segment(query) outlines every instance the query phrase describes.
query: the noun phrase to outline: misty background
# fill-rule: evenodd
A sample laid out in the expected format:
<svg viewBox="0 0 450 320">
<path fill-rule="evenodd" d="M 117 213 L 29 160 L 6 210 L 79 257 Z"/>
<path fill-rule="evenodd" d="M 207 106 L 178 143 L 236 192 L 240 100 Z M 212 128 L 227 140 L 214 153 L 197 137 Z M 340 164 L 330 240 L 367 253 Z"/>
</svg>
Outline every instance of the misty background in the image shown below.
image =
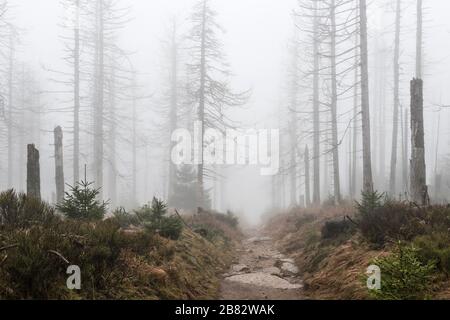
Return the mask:
<svg viewBox="0 0 450 320">
<path fill-rule="evenodd" d="M 178 22 L 181 35 L 190 29 L 189 16 L 197 0 L 119 0 L 119 7 L 129 7 L 129 19 L 117 33 L 117 45 L 127 52 L 128 60 L 136 72 L 137 118 L 137 193 L 133 195 L 132 184 L 130 138 L 132 101 L 125 99 L 117 103 L 120 114 L 120 140 L 117 147 L 117 206 L 133 206 L 132 197 L 140 204 L 150 201 L 153 196 L 167 198 L 167 175 L 164 156 L 166 145 L 160 141 L 158 133 L 161 121 L 158 116 L 164 90 L 163 78 L 167 67 L 167 53 L 164 46 L 173 18 Z M 1 145 L 0 190 L 12 187 L 23 191 L 25 187 L 25 159 L 20 157 L 20 149 L 26 150 L 26 144 L 35 143 L 40 151 L 42 195 L 47 201 L 54 201 L 55 185 L 54 181 L 53 130 L 57 125 L 64 129 L 65 176 L 67 183 L 72 184 L 72 116 L 68 110 L 70 94 L 58 80 L 69 70 L 64 60 L 65 50 L 64 38 L 68 31 L 61 27 L 68 15 L 67 10 L 57 0 L 12 0 L 8 11 L 9 19 L 19 30 L 20 38 L 15 56 L 16 69 L 33 78 L 34 105 L 39 106 L 38 118 L 15 122 L 24 127 L 33 128 L 39 118 L 38 133 L 14 141 L 15 162 L 13 186 L 8 186 L 7 173 L 5 123 L 0 116 Z M 218 22 L 227 31 L 219 36 L 233 75 L 230 79 L 231 87 L 237 91 L 251 90 L 251 96 L 245 105 L 231 112 L 230 116 L 240 122 L 243 128 L 280 128 L 286 136 L 288 75 L 290 67 L 289 49 L 293 36 L 306 37 L 296 26 L 292 11 L 300 9 L 296 0 L 212 0 L 211 5 L 218 13 Z M 448 18 L 450 3 L 445 0 L 424 0 L 424 57 L 426 162 L 428 166 L 428 181 L 432 185 L 438 173 L 446 174 L 450 134 L 448 125 L 450 98 L 450 22 Z M 386 191 L 389 185 L 389 165 L 392 127 L 393 63 L 395 17 L 395 1 L 371 1 L 368 8 L 369 24 L 369 65 L 372 120 L 372 139 L 375 185 L 378 190 Z M 251 221 L 257 221 L 261 215 L 277 206 L 287 207 L 291 205 L 287 189 L 283 192 L 273 178 L 260 176 L 259 167 L 229 167 L 224 170 L 220 201 L 216 203 L 216 209 L 224 211 L 229 209 L 244 215 Z M 409 81 L 413 78 L 415 65 L 415 1 L 404 0 L 402 5 L 400 103 L 405 108 L 409 107 Z M 341 169 L 343 194 L 350 188 L 347 176 L 351 134 L 346 129 L 351 117 L 352 99 L 344 99 L 338 103 Z M 91 163 L 89 131 L 83 137 L 81 166 L 87 165 L 87 180 L 94 180 Z M 331 168 L 329 174 L 324 170 L 321 194 L 324 200 L 332 191 Z M 104 196 L 108 199 L 108 168 L 105 160 Z M 87 124 L 90 104 L 86 102 L 83 107 L 87 115 L 80 121 Z M 320 157 L 325 169 L 329 165 L 328 153 Z M 304 101 L 298 108 L 308 110 L 308 103 Z M 282 194 L 274 200 L 274 191 Z"/>
</svg>

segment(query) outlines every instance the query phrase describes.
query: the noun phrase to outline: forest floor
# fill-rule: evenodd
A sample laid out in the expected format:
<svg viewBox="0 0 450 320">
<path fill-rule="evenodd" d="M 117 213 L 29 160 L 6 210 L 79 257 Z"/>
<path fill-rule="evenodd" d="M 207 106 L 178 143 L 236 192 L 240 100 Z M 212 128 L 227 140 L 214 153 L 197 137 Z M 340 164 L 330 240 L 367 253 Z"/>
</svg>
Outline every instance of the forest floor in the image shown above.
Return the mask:
<svg viewBox="0 0 450 320">
<path fill-rule="evenodd" d="M 275 247 L 275 243 L 273 239 L 265 236 L 260 232 L 255 229 L 246 233 L 246 238 L 237 249 L 238 254 L 229 272 L 225 274 L 221 286 L 220 295 L 220 299 L 225 300 L 296 300 L 305 299 L 302 281 L 299 275 L 299 271 L 295 264 L 294 260 L 287 257 L 279 252 Z"/>
</svg>

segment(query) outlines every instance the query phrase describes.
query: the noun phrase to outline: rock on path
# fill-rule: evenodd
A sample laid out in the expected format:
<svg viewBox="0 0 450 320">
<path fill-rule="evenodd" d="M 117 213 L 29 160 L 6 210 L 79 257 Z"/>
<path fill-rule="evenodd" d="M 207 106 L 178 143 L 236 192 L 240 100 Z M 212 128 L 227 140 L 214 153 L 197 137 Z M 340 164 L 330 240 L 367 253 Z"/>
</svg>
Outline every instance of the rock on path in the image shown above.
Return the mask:
<svg viewBox="0 0 450 320">
<path fill-rule="evenodd" d="M 256 300 L 293 300 L 304 299 L 301 280 L 298 276 L 299 271 L 293 260 L 286 257 L 276 249 L 272 238 L 263 236 L 254 236 L 244 241 L 239 251 L 240 256 L 230 270 L 224 277 L 221 287 L 221 293 L 220 298 L 224 300 L 245 300 L 249 299 Z"/>
<path fill-rule="evenodd" d="M 285 289 L 285 290 L 302 288 L 302 286 L 298 284 L 292 284 L 288 281 L 278 276 L 272 275 L 268 273 L 260 272 L 252 273 L 232 276 L 225 279 L 225 281 L 230 281 L 239 283 L 267 288 L 280 289 Z"/>
</svg>

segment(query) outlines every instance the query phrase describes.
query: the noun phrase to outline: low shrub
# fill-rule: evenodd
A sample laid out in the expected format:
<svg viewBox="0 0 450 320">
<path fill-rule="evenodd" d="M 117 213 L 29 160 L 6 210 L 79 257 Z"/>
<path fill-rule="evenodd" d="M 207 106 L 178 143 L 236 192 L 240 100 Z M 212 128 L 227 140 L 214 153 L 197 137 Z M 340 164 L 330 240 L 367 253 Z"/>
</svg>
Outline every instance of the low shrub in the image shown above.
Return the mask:
<svg viewBox="0 0 450 320">
<path fill-rule="evenodd" d="M 439 232 L 447 232 L 450 228 L 450 206 L 432 206 L 434 207 L 429 207 L 425 209 L 422 209 L 423 213 L 422 212 L 423 219 L 430 232 L 434 231 Z"/>
<path fill-rule="evenodd" d="M 25 194 L 18 194 L 13 189 L 0 194 L 0 227 L 9 228 L 27 228 L 33 225 L 49 225 L 60 219 L 55 214 L 55 210 L 47 204 L 33 197 L 29 197 Z"/>
<path fill-rule="evenodd" d="M 295 225 L 297 229 L 305 225 L 315 221 L 317 220 L 317 217 L 315 215 L 311 214 L 304 214 L 302 215 L 296 219 L 295 224 Z"/>
<path fill-rule="evenodd" d="M 414 244 L 417 247 L 419 256 L 421 261 L 425 263 L 428 261 L 435 261 L 437 269 L 444 273 L 448 277 L 450 273 L 450 235 L 446 232 L 434 232 L 434 233 L 427 235 L 420 236 L 415 239 Z"/>
<path fill-rule="evenodd" d="M 239 239 L 242 235 L 238 227 L 239 221 L 237 217 L 233 213 L 229 212 L 225 214 L 207 211 L 200 209 L 197 214 L 185 217 L 187 222 L 197 234 L 199 234 L 206 239 L 212 242 L 219 240 L 224 240 L 226 243 L 233 239 Z"/>
<path fill-rule="evenodd" d="M 378 246 L 382 246 L 388 241 L 397 241 L 402 240 L 409 241 L 413 240 L 416 236 L 423 234 L 426 230 L 425 226 L 422 219 L 420 210 L 406 203 L 393 201 L 385 199 L 383 201 L 383 196 L 375 192 L 363 194 L 363 200 L 361 204 L 357 203 L 357 208 L 359 213 L 357 222 L 362 235 L 370 242 Z"/>
<path fill-rule="evenodd" d="M 128 212 L 123 208 L 117 208 L 113 213 L 114 218 L 121 227 L 122 228 L 126 229 L 134 226 L 138 226 L 139 225 L 139 221 L 138 217 L 134 214 L 131 214 Z"/>
<path fill-rule="evenodd" d="M 355 230 L 355 226 L 349 219 L 338 220 L 330 221 L 326 222 L 321 231 L 322 237 L 322 239 L 327 240 L 337 239 L 341 237 L 344 237 L 349 236 L 353 234 Z"/>
<path fill-rule="evenodd" d="M 233 228 L 237 228 L 239 224 L 239 220 L 232 211 L 227 211 L 227 213 L 225 214 L 216 213 L 216 218 L 219 220 L 224 222 L 228 225 Z"/>
<path fill-rule="evenodd" d="M 372 264 L 378 266 L 381 270 L 381 290 L 371 290 L 372 297 L 382 300 L 419 300 L 427 298 L 433 279 L 433 275 L 436 269 L 434 262 L 423 263 L 419 258 L 418 251 L 412 246 L 406 245 L 399 243 L 395 251 L 389 256 L 373 260 Z"/>
<path fill-rule="evenodd" d="M 214 242 L 219 238 L 225 239 L 226 238 L 224 233 L 223 230 L 209 226 L 205 225 L 196 225 L 193 229 L 196 233 L 200 235 L 204 238 L 211 242 Z"/>
</svg>

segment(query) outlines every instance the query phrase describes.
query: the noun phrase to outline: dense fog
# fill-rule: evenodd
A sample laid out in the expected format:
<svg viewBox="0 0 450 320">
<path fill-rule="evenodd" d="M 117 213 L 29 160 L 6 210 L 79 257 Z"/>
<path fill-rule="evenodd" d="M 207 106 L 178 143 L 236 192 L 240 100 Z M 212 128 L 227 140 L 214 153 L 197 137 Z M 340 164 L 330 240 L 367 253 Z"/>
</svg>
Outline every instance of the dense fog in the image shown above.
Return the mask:
<svg viewBox="0 0 450 320">
<path fill-rule="evenodd" d="M 318 202 L 358 199 L 363 187 L 363 151 L 361 116 L 360 28 L 357 1 L 318 1 L 317 20 L 313 18 L 314 0 L 100 0 L 96 1 L 74 0 L 4 0 L 0 26 L 0 94 L 0 189 L 26 190 L 27 144 L 35 144 L 40 153 L 42 199 L 56 203 L 54 130 L 58 125 L 63 129 L 64 181 L 71 186 L 84 178 L 86 165 L 86 180 L 95 182 L 112 209 L 121 206 L 131 209 L 148 202 L 155 196 L 168 201 L 170 205 L 184 209 L 207 206 L 219 211 L 231 210 L 252 223 L 273 209 Z M 410 81 L 417 76 L 417 1 L 403 0 L 399 9 L 395 0 L 368 2 L 368 73 L 371 134 L 370 145 L 374 188 L 397 197 L 410 197 L 408 169 L 411 157 L 410 100 Z M 450 188 L 449 164 L 449 132 L 447 122 L 450 117 L 450 41 L 449 2 L 445 0 L 424 0 L 421 70 L 424 87 L 425 156 L 430 197 L 433 202 L 444 202 Z M 273 174 L 261 174 L 268 163 L 204 165 L 200 180 L 199 167 L 174 164 L 170 155 L 175 143 L 170 139 L 175 130 L 186 128 L 189 132 L 200 116 L 202 69 L 207 72 L 203 120 L 204 129 L 217 129 L 221 134 L 231 129 L 241 132 L 248 130 L 279 130 L 279 170 Z M 75 160 L 75 83 L 79 99 L 78 166 Z M 396 171 L 392 174 L 392 151 L 394 122 L 398 125 Z M 331 27 L 329 7 L 332 2 L 336 5 L 335 33 Z M 75 31 L 78 30 L 79 60 L 75 56 Z M 202 45 L 206 46 L 206 66 L 202 66 Z M 273 166 L 278 153 L 272 147 L 271 159 Z M 306 162 L 310 162 L 310 178 L 306 177 Z M 394 118 L 395 102 L 398 98 L 396 123 Z M 330 50 L 334 33 L 335 50 Z M 333 127 L 333 100 L 336 108 Z M 251 153 L 243 157 L 250 162 Z"/>
</svg>

